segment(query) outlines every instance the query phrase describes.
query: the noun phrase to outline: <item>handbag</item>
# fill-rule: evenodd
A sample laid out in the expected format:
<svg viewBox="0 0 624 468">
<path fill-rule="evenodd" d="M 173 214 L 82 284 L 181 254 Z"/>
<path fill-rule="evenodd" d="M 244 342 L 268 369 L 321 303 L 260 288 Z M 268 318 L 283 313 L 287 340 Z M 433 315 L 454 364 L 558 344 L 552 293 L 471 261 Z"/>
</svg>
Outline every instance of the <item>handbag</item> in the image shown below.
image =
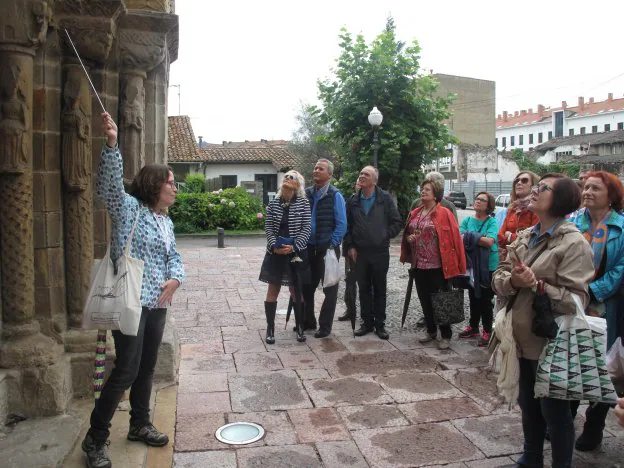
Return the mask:
<svg viewBox="0 0 624 468">
<path fill-rule="evenodd" d="M 606 319 L 586 316 L 580 298 L 575 294 L 571 294 L 576 306 L 576 314 L 557 317 L 559 328 L 556 338 L 550 341 L 544 349 L 538 363 L 534 393 L 536 398 L 545 397 L 567 400 L 586 400 L 593 402 L 615 403 L 617 396 L 607 368 L 606 357 Z"/>
<path fill-rule="evenodd" d="M 437 325 L 449 325 L 463 322 L 465 318 L 464 315 L 464 290 L 454 288 L 449 280 L 446 285 L 446 288 L 437 292 L 431 294 L 431 299 L 433 310 L 434 319 Z"/>
<path fill-rule="evenodd" d="M 339 261 L 333 248 L 329 248 L 326 253 L 324 260 L 324 265 L 323 288 L 327 288 L 338 284 L 343 276 L 343 272 L 339 265 Z"/>
<path fill-rule="evenodd" d="M 144 261 L 130 257 L 130 248 L 142 208 L 139 209 L 123 252 L 115 264 L 110 257 L 110 243 L 103 259 L 96 261 L 91 273 L 91 285 L 83 312 L 83 319 L 82 328 L 87 329 L 110 330 L 119 330 L 125 335 L 137 336 L 142 309 L 141 300 L 141 287 L 143 275 Z"/>
<path fill-rule="evenodd" d="M 534 298 L 533 307 L 535 314 L 532 323 L 531 329 L 534 334 L 539 337 L 551 339 L 555 338 L 557 334 L 558 328 L 552 309 L 552 304 L 549 297 L 545 292 L 544 282 L 542 280 L 538 281 L 536 297 Z"/>
</svg>

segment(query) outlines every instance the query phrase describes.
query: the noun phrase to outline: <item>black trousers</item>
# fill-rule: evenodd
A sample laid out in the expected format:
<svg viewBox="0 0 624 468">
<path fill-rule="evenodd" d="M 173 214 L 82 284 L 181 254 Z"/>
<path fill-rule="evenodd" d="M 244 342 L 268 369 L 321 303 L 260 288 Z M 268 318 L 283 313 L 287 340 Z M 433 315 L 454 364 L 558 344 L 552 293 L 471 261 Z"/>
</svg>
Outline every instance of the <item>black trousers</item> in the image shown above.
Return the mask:
<svg viewBox="0 0 624 468">
<path fill-rule="evenodd" d="M 156 365 L 159 347 L 162 340 L 166 319 L 166 308 L 150 309 L 143 307 L 137 336 L 124 335 L 119 331 L 113 331 L 116 353 L 115 366 L 103 388 L 100 397 L 97 401 L 91 415 L 90 422 L 91 427 L 90 432 L 95 442 L 103 442 L 107 440 L 110 434 L 110 423 L 125 390 L 131 387 L 130 396 L 130 425 L 137 426 L 144 426 L 150 422 L 149 408 L 154 370 Z"/>
<path fill-rule="evenodd" d="M 357 259 L 355 265 L 357 281 L 359 292 L 361 315 L 365 327 L 369 328 L 385 326 L 386 312 L 387 274 L 389 267 L 389 248 L 379 248 L 379 250 L 368 250 L 358 249 Z"/>
<path fill-rule="evenodd" d="M 484 330 L 488 333 L 492 333 L 493 313 L 494 303 L 493 305 L 494 292 L 491 287 L 481 287 L 481 297 L 477 299 L 474 295 L 474 291 L 471 287 L 468 291 L 470 303 L 470 318 L 469 325 L 474 330 L 478 329 L 480 321 L 482 322 Z"/>
<path fill-rule="evenodd" d="M 316 320 L 314 308 L 314 298 L 315 292 L 318 286 L 323 279 L 325 270 L 325 264 L 324 259 L 327 252 L 327 246 L 323 247 L 312 245 L 308 245 L 308 257 L 310 268 L 310 283 L 303 285 L 304 311 L 304 326 L 311 326 L 316 325 Z M 337 302 L 339 284 L 323 289 L 325 297 L 319 315 L 318 323 L 321 330 L 331 331 Z M 340 258 L 340 248 L 336 247 L 335 252 L 338 259 Z"/>
<path fill-rule="evenodd" d="M 415 279 L 416 289 L 421 305 L 428 333 L 433 334 L 437 333 L 438 326 L 435 321 L 433 307 L 431 298 L 431 294 L 439 291 L 446 283 L 443 273 L 442 268 L 430 269 L 419 269 L 417 268 L 410 271 Z M 452 330 L 450 325 L 439 325 L 441 338 L 448 339 L 452 338 Z"/>
</svg>

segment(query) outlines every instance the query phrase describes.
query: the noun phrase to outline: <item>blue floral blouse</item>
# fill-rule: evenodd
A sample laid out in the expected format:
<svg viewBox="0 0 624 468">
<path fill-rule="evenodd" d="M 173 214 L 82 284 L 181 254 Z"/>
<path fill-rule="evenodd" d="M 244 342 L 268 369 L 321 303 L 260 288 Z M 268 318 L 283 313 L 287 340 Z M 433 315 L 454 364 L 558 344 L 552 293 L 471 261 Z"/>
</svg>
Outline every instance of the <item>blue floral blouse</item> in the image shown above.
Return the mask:
<svg viewBox="0 0 624 468">
<path fill-rule="evenodd" d="M 130 251 L 131 256 L 145 261 L 141 294 L 141 305 L 150 308 L 156 308 L 163 283 L 170 279 L 177 279 L 181 284 L 185 276 L 181 255 L 177 252 L 172 220 L 168 217 L 156 214 L 134 197 L 125 192 L 123 184 L 123 165 L 122 156 L 118 148 L 111 148 L 105 145 L 102 151 L 96 182 L 96 194 L 102 200 L 106 207 L 112 222 L 111 258 L 114 262 L 121 256 L 138 212 L 140 212 Z"/>
</svg>

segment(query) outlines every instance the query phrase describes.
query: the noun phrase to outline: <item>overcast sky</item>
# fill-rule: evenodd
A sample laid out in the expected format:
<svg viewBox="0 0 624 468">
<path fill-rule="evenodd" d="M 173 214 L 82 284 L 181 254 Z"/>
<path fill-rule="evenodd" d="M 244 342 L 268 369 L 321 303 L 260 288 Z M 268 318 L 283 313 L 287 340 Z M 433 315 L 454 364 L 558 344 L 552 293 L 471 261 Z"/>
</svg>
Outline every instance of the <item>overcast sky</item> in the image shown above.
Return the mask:
<svg viewBox="0 0 624 468">
<path fill-rule="evenodd" d="M 563 99 L 573 106 L 580 95 L 602 101 L 610 91 L 617 97 L 624 97 L 624 63 L 621 59 L 622 35 L 621 21 L 624 16 L 624 1 L 530 0 L 511 2 L 484 0 L 417 1 L 413 0 L 335 0 L 295 1 L 269 0 L 262 2 L 250 0 L 209 1 L 199 0 L 176 0 L 176 12 L 180 18 L 179 57 L 171 66 L 170 83 L 181 85 L 180 113 L 191 117 L 195 134 L 210 142 L 274 139 L 289 139 L 296 126 L 295 117 L 300 101 L 316 103 L 318 79 L 328 77 L 339 53 L 338 35 L 343 25 L 353 34 L 363 33 L 368 43 L 383 30 L 388 14 L 394 17 L 399 39 L 410 42 L 416 38 L 421 46 L 421 67 L 435 72 L 496 81 L 496 112 L 536 108 L 538 103 L 557 107 Z M 169 88 L 169 115 L 178 115 L 178 88 Z"/>
</svg>

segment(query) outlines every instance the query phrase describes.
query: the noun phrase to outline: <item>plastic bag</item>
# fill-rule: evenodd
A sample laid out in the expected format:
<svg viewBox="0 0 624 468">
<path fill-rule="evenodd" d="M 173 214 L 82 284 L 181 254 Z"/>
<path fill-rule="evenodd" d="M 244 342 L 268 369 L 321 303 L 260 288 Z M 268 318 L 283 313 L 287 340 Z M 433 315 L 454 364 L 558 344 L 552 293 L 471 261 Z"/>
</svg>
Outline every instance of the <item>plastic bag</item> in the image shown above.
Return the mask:
<svg viewBox="0 0 624 468">
<path fill-rule="evenodd" d="M 606 361 L 608 371 L 617 392 L 624 392 L 624 345 L 621 338 L 619 336 L 617 339 L 608 351 Z"/>
<path fill-rule="evenodd" d="M 325 268 L 323 280 L 323 288 L 331 287 L 339 283 L 339 282 L 343 277 L 343 272 L 340 267 L 338 258 L 336 256 L 334 249 L 329 248 L 326 253 L 324 261 L 325 263 Z"/>
</svg>

